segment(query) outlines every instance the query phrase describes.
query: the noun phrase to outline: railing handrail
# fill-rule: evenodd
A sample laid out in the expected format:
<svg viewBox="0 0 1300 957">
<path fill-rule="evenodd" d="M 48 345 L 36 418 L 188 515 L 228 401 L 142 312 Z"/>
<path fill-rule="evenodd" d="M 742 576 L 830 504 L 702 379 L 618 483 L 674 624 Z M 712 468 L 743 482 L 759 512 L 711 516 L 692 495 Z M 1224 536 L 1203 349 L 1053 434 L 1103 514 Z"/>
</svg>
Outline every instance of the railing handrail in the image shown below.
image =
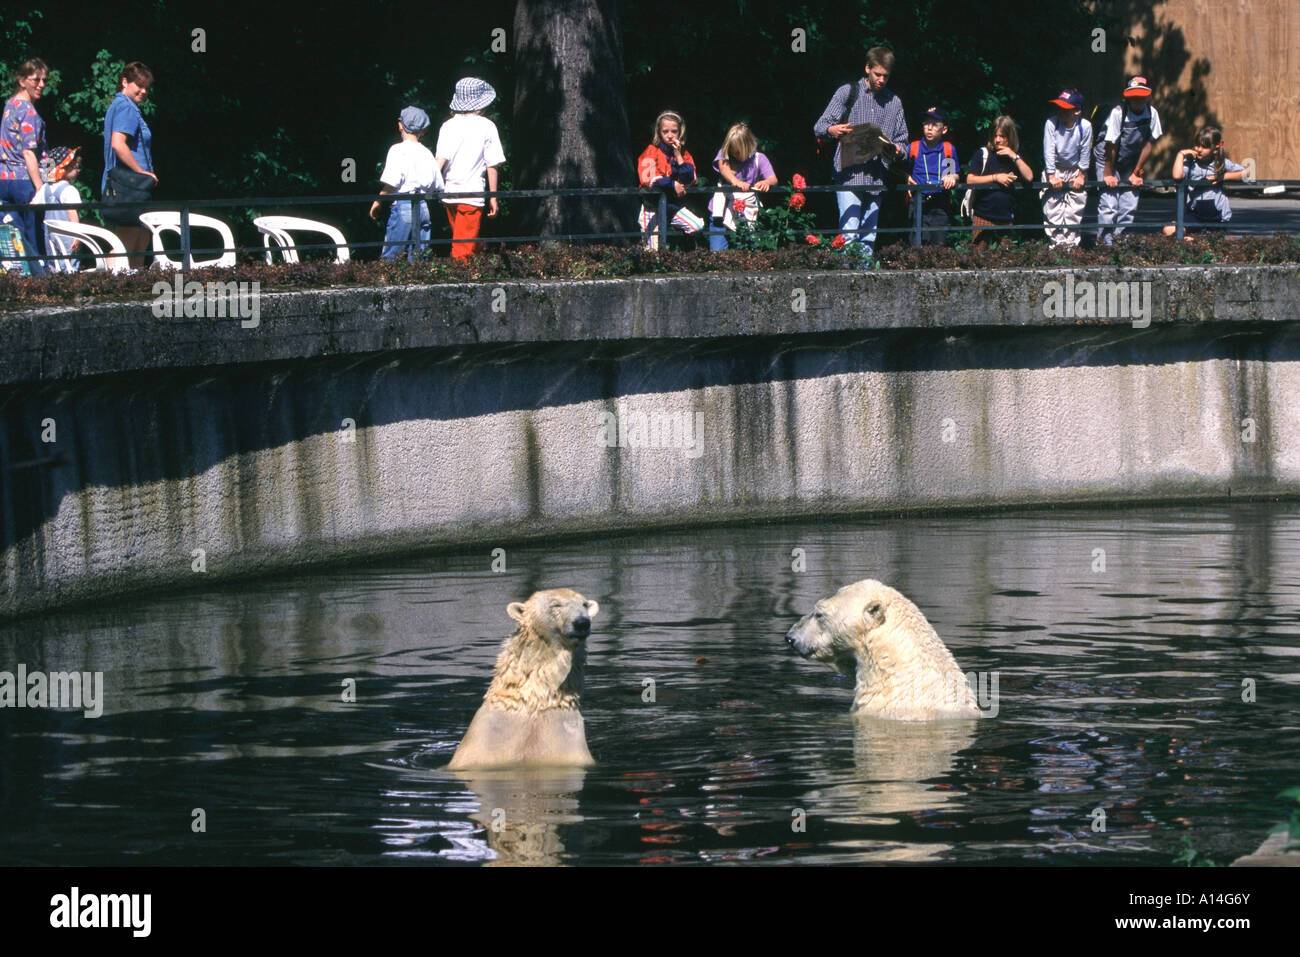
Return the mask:
<svg viewBox="0 0 1300 957">
<path fill-rule="evenodd" d="M 137 212 L 180 211 L 181 269 L 188 274 L 194 255 L 265 254 L 265 245 L 194 248 L 190 241 L 190 214 L 199 210 L 244 207 L 299 207 L 329 205 L 358 205 L 373 201 L 418 203 L 479 198 L 504 200 L 557 197 L 633 197 L 657 199 L 660 242 L 666 246 L 668 237 L 667 193 L 663 188 L 638 186 L 578 187 L 467 191 L 432 190 L 421 193 L 387 193 L 281 197 L 243 197 L 109 204 L 110 209 L 126 205 Z M 1221 182 L 1184 179 L 1145 180 L 1139 187 L 1122 181 L 1113 188 L 1091 177 L 1081 186 L 1052 187 L 1046 180 L 1020 180 L 1008 187 L 997 183 L 970 184 L 960 180 L 947 190 L 940 184 L 883 182 L 878 184 L 849 185 L 845 183 L 803 186 L 775 185 L 766 195 L 821 194 L 848 191 L 870 193 L 913 192 L 911 225 L 899 227 L 879 227 L 873 231 L 881 235 L 910 233 L 920 242 L 922 195 L 939 192 L 998 190 L 1045 192 L 1112 190 L 1143 193 L 1173 189 L 1176 193 L 1176 238 L 1184 236 L 1184 193 L 1190 188 L 1215 188 L 1235 193 L 1280 186 L 1287 192 L 1300 189 L 1300 178 Z M 526 236 L 493 236 L 492 242 L 518 243 L 564 240 L 620 239 L 644 236 L 641 230 L 622 232 Z M 294 244 L 294 248 L 303 251 L 377 248 L 388 244 L 383 241 Z M 720 183 L 684 187 L 685 196 L 746 193 L 754 191 Z M 41 211 L 72 210 L 82 213 L 98 212 L 106 207 L 102 200 L 75 204 L 36 204 Z M 1044 223 L 980 226 L 982 232 L 1042 231 Z M 79 258 L 76 254 L 54 255 L 4 256 L 9 261 L 38 261 Z M 32 204 L 0 203 L 0 219 L 7 212 L 30 209 Z M 419 216 L 412 216 L 413 232 L 401 245 L 418 245 L 414 232 L 419 228 Z M 1097 229 L 1097 225 L 1078 223 L 1053 227 L 1071 230 Z M 837 235 L 839 229 L 809 229 L 809 236 Z M 430 246 L 452 245 L 454 238 L 427 239 Z M 1203 229 L 1227 229 L 1232 223 L 1197 224 Z M 976 228 L 958 223 L 944 228 L 954 231 Z M 1263 232 L 1237 227 L 1242 232 Z"/>
</svg>

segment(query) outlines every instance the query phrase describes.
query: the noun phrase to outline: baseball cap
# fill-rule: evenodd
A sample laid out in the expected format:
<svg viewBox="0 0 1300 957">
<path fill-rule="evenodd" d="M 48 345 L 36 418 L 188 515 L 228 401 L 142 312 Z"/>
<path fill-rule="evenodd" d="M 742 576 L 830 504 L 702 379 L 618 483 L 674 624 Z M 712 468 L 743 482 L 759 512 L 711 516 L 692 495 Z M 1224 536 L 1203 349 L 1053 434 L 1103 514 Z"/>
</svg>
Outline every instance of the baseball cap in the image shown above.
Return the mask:
<svg viewBox="0 0 1300 957">
<path fill-rule="evenodd" d="M 1128 81 L 1123 94 L 1126 97 L 1139 97 L 1151 95 L 1152 91 L 1145 77 L 1143 76 L 1135 76 Z"/>
<path fill-rule="evenodd" d="M 1076 89 L 1065 89 L 1054 99 L 1050 102 L 1063 109 L 1080 109 L 1084 101 L 1082 94 Z"/>
<path fill-rule="evenodd" d="M 924 112 L 923 117 L 931 117 L 946 124 L 948 119 L 946 111 L 939 107 L 933 106 Z"/>
</svg>

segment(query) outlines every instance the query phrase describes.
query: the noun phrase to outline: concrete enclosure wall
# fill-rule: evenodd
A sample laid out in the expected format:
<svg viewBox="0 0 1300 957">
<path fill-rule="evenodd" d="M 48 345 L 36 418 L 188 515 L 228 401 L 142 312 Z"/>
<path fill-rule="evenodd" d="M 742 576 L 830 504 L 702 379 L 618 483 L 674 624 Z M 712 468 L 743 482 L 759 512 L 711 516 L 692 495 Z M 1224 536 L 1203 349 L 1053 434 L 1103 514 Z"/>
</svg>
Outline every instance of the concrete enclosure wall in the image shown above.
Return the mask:
<svg viewBox="0 0 1300 957">
<path fill-rule="evenodd" d="M 35 312 L 0 318 L 0 346 L 9 349 L 0 395 L 0 535 L 6 591 L 0 615 L 22 614 L 75 601 L 412 548 L 501 546 L 522 538 L 732 520 L 887 510 L 1300 493 L 1300 271 L 1293 267 L 1111 271 L 678 277 L 658 280 L 343 291 L 264 296 L 259 327 L 242 329 L 238 320 L 160 320 L 143 304 Z M 1067 283 L 1072 297 L 1094 282 L 1147 282 L 1149 315 L 1096 317 L 1050 305 L 1050 283 Z"/>
</svg>

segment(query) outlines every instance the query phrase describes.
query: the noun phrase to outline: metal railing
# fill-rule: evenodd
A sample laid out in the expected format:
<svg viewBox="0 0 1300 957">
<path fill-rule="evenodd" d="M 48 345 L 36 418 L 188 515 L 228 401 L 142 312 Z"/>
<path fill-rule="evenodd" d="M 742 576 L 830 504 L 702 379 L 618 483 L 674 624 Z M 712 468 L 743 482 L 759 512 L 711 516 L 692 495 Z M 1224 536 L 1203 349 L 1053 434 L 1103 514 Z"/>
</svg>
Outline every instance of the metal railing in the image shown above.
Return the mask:
<svg viewBox="0 0 1300 957">
<path fill-rule="evenodd" d="M 387 203 L 411 203 L 411 230 L 406 240 L 348 241 L 345 245 L 350 251 L 397 245 L 409 252 L 422 246 L 448 246 L 459 242 L 526 243 L 573 240 L 649 238 L 650 232 L 639 229 L 630 231 L 482 237 L 472 240 L 430 237 L 427 241 L 420 239 L 421 205 L 472 198 L 500 200 L 591 197 L 638 197 L 648 209 L 650 198 L 655 204 L 654 228 L 661 248 L 667 248 L 670 232 L 669 197 L 665 189 L 635 187 L 535 189 L 304 197 L 247 197 L 106 205 L 101 202 L 77 204 L 39 204 L 36 211 L 73 210 L 83 214 L 107 209 L 120 212 L 125 204 L 134 212 L 163 211 L 179 212 L 180 269 L 187 274 L 196 255 L 252 254 L 262 256 L 269 250 L 265 244 L 193 248 L 191 237 L 191 217 L 196 211 L 238 208 L 293 208 L 348 205 L 354 207 L 377 200 Z M 1214 184 L 1185 180 L 1151 180 L 1138 187 L 1123 183 L 1113 188 L 1089 178 L 1082 187 L 1053 187 L 1043 181 L 1019 182 L 1008 188 L 995 183 L 969 184 L 960 182 L 949 191 L 936 184 L 886 184 L 866 186 L 825 185 L 800 188 L 774 186 L 764 196 L 850 192 L 862 195 L 882 196 L 890 192 L 911 191 L 908 226 L 874 228 L 869 232 L 881 235 L 910 234 L 913 244 L 920 244 L 926 232 L 995 232 L 1040 231 L 1046 228 L 1088 232 L 1115 226 L 1096 222 L 1058 225 L 1045 222 L 986 226 L 952 220 L 945 226 L 924 225 L 924 195 L 940 192 L 1007 190 L 1017 193 L 1034 192 L 1100 191 L 1149 193 L 1175 190 L 1175 238 L 1182 239 L 1188 228 L 1185 212 L 1188 189 L 1215 186 L 1227 193 L 1256 192 L 1265 187 L 1281 187 L 1294 201 L 1300 180 L 1268 180 Z M 688 187 L 682 198 L 752 192 L 728 185 Z M 43 255 L 34 250 L 23 256 L 4 256 L 7 261 L 43 262 L 58 259 L 80 258 L 79 254 Z M 1195 229 L 1220 230 L 1231 228 L 1243 234 L 1276 232 L 1276 228 L 1246 229 L 1231 223 L 1195 223 Z M 293 245 L 298 251 L 337 250 L 341 244 L 316 242 Z M 28 204 L 0 204 L 0 221 L 7 213 L 34 209 Z M 809 235 L 840 235 L 838 228 L 810 229 Z M 152 257 L 155 249 L 126 253 L 127 257 Z M 1151 228 L 1131 222 L 1117 224 L 1128 230 Z M 714 227 L 706 216 L 706 232 Z"/>
</svg>

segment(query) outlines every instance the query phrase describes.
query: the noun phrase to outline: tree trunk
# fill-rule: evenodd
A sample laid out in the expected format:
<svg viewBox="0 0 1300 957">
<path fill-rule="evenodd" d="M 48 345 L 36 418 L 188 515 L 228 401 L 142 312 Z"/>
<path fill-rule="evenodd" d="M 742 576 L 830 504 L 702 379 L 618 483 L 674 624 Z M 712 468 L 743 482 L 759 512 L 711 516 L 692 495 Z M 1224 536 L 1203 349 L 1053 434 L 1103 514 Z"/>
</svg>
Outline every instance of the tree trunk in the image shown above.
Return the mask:
<svg viewBox="0 0 1300 957">
<path fill-rule="evenodd" d="M 622 39 L 618 0 L 517 0 L 514 24 L 515 70 L 512 147 L 516 189 L 635 186 L 636 178 L 629 145 Z M 561 197 L 516 200 L 526 235 L 566 235 L 583 233 L 635 231 L 636 197 Z"/>
</svg>

